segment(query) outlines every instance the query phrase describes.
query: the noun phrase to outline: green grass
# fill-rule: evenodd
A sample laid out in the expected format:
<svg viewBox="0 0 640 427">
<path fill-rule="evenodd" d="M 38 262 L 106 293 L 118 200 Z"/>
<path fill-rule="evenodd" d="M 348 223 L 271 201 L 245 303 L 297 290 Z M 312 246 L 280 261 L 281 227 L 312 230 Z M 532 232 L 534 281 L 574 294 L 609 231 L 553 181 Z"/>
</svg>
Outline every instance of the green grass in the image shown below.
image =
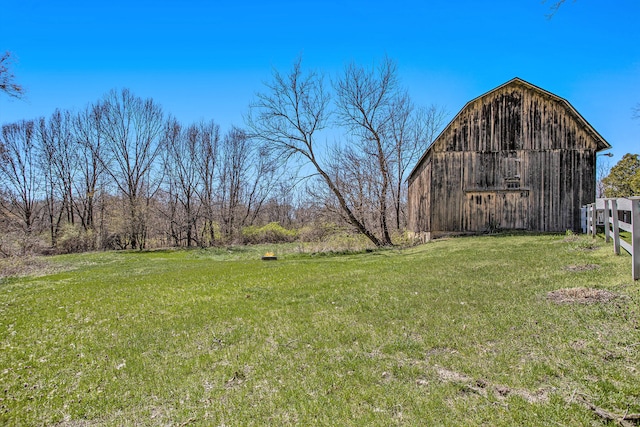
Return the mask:
<svg viewBox="0 0 640 427">
<path fill-rule="evenodd" d="M 629 255 L 616 256 L 601 239 L 596 247 L 584 238 L 522 235 L 461 238 L 439 241 L 413 248 L 324 256 L 308 254 L 297 244 L 209 250 L 95 253 L 48 258 L 44 274 L 0 278 L 0 424 L 82 426 L 105 425 L 494 425 L 599 425 L 602 421 L 583 401 L 618 415 L 640 412 L 640 284 L 632 282 Z M 547 299 L 547 292 L 572 287 L 598 288 L 620 295 L 610 302 L 590 304 L 557 304 Z M 263 263 L 259 256 L 269 250 L 277 253 L 279 261 Z"/>
</svg>

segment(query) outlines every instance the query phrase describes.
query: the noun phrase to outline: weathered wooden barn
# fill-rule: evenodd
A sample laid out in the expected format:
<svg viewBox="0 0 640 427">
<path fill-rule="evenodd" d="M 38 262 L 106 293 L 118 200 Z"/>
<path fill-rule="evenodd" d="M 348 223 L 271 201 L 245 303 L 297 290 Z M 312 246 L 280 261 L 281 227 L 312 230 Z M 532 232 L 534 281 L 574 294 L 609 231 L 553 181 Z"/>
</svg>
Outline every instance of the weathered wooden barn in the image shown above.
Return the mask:
<svg viewBox="0 0 640 427">
<path fill-rule="evenodd" d="M 610 148 L 609 144 L 575 109 L 568 101 L 518 78 L 515 78 L 467 103 L 443 131 L 420 159 L 408 178 L 408 229 L 423 241 L 447 233 L 476 233 L 500 229 L 517 229 L 548 232 L 563 232 L 567 230 L 580 230 L 580 207 L 595 200 L 596 176 L 596 152 Z"/>
</svg>

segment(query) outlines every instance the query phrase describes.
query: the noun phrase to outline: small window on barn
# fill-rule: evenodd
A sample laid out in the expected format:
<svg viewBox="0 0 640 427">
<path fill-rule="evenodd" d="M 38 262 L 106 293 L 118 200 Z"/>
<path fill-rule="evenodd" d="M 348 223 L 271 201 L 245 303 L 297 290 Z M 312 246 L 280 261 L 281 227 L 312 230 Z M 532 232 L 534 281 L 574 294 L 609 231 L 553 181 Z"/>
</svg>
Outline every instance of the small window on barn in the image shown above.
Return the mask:
<svg viewBox="0 0 640 427">
<path fill-rule="evenodd" d="M 510 178 L 506 179 L 506 185 L 507 189 L 519 189 L 520 187 L 520 178 L 518 177 L 514 178 Z"/>
</svg>

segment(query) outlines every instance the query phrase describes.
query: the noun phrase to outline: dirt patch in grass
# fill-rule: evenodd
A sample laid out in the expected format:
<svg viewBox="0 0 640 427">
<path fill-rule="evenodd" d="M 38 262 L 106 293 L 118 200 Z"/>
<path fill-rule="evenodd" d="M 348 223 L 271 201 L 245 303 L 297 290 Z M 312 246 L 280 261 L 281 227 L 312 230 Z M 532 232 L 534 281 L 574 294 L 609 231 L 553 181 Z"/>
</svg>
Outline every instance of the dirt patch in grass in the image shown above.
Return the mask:
<svg viewBox="0 0 640 427">
<path fill-rule="evenodd" d="M 466 375 L 440 367 L 436 367 L 436 372 L 439 378 L 443 382 L 454 383 L 460 385 L 462 393 L 474 393 L 486 397 L 492 395 L 498 399 L 504 399 L 513 395 L 521 397 L 530 403 L 539 403 L 548 401 L 549 397 L 549 392 L 553 389 L 542 388 L 533 392 L 525 389 L 512 388 L 501 384 L 494 384 L 483 379 L 474 379 Z"/>
<path fill-rule="evenodd" d="M 545 403 L 549 401 L 550 397 L 550 393 L 559 391 L 554 387 L 543 387 L 532 392 L 531 390 L 510 387 L 500 384 L 495 384 L 483 379 L 475 379 L 464 374 L 440 367 L 436 367 L 436 372 L 441 382 L 453 383 L 460 387 L 460 392 L 466 394 L 476 394 L 487 398 L 492 397 L 499 400 L 503 400 L 511 396 L 518 396 L 523 399 L 532 404 Z M 564 396 L 560 393 L 561 398 L 568 404 L 576 401 L 586 406 L 602 419 L 608 421 L 616 421 L 619 425 L 632 427 L 640 421 L 640 414 L 632 414 L 627 412 L 623 415 L 610 412 L 593 404 L 583 395 L 574 391 L 571 397 Z"/>
<path fill-rule="evenodd" d="M 574 303 L 583 304 L 606 303 L 611 301 L 620 297 L 620 295 L 610 291 L 599 289 L 577 287 L 575 288 L 566 288 L 553 291 L 547 293 L 547 299 L 555 303 L 559 304 Z"/>
<path fill-rule="evenodd" d="M 446 382 L 470 383 L 473 382 L 472 378 L 460 373 L 446 369 L 441 367 L 437 367 L 436 372 L 441 381 Z"/>
<path fill-rule="evenodd" d="M 569 265 L 565 267 L 565 270 L 572 272 L 579 272 L 595 270 L 600 268 L 600 266 L 596 264 L 581 264 L 577 265 Z"/>
<path fill-rule="evenodd" d="M 96 426 L 101 425 L 101 423 L 96 421 L 97 422 L 85 420 L 76 420 L 66 419 L 56 424 L 56 427 L 92 427 Z"/>
</svg>

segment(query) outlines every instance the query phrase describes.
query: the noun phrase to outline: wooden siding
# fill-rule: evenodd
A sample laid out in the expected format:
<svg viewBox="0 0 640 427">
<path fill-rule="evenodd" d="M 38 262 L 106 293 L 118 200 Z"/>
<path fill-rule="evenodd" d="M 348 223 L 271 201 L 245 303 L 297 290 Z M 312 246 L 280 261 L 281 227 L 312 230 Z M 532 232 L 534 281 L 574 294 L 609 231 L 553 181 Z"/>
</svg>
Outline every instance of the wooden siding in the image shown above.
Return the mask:
<svg viewBox="0 0 640 427">
<path fill-rule="evenodd" d="M 563 232 L 568 229 L 580 230 L 580 207 L 595 199 L 595 155 L 598 145 L 592 130 L 584 126 L 561 99 L 526 85 L 513 82 L 469 103 L 431 146 L 409 179 L 409 230 L 415 232 L 479 232 L 494 228 Z"/>
<path fill-rule="evenodd" d="M 409 184 L 409 188 L 413 188 L 413 197 L 408 197 L 408 223 L 415 225 L 409 229 L 423 232 L 431 230 L 431 226 L 430 222 L 431 216 L 431 161 L 420 164 L 420 173 L 415 175 L 415 179 Z"/>
<path fill-rule="evenodd" d="M 501 89 L 477 100 L 460 113 L 456 119 L 435 142 L 432 151 L 465 151 L 492 152 L 516 150 L 579 149 L 595 149 L 596 145 L 588 130 L 572 117 L 568 116 L 566 106 L 556 99 L 542 95 L 528 88 L 515 84 Z"/>
</svg>

